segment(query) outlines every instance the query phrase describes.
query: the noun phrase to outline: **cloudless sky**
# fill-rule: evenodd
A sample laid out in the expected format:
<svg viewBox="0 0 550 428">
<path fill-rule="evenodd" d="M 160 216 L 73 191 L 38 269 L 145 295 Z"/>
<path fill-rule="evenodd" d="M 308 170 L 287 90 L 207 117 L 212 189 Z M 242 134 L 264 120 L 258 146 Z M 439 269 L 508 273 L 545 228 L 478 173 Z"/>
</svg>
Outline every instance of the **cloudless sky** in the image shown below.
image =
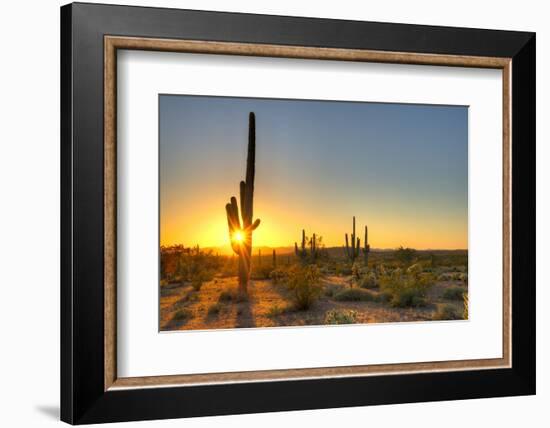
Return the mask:
<svg viewBox="0 0 550 428">
<path fill-rule="evenodd" d="M 345 232 L 351 233 L 352 216 L 356 215 L 358 232 L 362 241 L 365 223 L 369 226 L 369 244 L 374 248 L 392 248 L 402 245 L 416 248 L 467 249 L 468 192 L 468 108 L 463 106 L 452 106 L 265 99 L 171 95 L 161 95 L 159 99 L 160 117 L 160 229 L 162 245 L 176 244 L 210 246 L 229 246 L 225 205 L 231 196 L 239 197 L 239 181 L 245 178 L 249 111 L 256 113 L 256 173 L 254 203 L 254 216 L 263 222 L 254 234 L 254 246 L 291 246 L 301 238 L 301 230 L 323 236 L 326 246 L 342 246 Z"/>
</svg>

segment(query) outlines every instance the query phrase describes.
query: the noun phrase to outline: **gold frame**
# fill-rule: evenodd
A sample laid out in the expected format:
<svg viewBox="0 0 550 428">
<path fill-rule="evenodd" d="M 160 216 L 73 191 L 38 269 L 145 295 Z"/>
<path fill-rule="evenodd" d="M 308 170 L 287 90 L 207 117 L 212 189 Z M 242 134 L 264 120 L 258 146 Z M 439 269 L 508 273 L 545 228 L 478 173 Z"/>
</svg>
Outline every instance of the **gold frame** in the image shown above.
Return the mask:
<svg viewBox="0 0 550 428">
<path fill-rule="evenodd" d="M 126 37 L 104 36 L 104 43 L 104 330 L 104 391 L 113 389 L 193 385 L 315 378 L 367 376 L 372 375 L 505 368 L 511 367 L 511 177 L 511 58 L 448 55 L 395 52 L 256 44 Z M 119 378 L 116 374 L 116 146 L 116 53 L 119 49 L 272 57 L 427 65 L 453 66 L 501 69 L 503 74 L 503 326 L 503 358 L 448 361 L 295 369 L 180 375 Z"/>
</svg>

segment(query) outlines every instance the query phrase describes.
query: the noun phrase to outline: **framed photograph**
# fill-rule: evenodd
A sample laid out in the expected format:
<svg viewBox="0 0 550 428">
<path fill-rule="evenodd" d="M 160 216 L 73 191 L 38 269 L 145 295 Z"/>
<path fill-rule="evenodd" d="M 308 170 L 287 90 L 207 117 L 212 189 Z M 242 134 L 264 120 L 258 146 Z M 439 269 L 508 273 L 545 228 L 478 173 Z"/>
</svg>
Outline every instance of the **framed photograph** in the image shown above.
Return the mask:
<svg viewBox="0 0 550 428">
<path fill-rule="evenodd" d="M 61 416 L 64 421 L 75 424 L 535 394 L 535 37 L 533 33 L 86 4 L 61 7 L 61 189 L 62 193 L 61 374 Z"/>
</svg>

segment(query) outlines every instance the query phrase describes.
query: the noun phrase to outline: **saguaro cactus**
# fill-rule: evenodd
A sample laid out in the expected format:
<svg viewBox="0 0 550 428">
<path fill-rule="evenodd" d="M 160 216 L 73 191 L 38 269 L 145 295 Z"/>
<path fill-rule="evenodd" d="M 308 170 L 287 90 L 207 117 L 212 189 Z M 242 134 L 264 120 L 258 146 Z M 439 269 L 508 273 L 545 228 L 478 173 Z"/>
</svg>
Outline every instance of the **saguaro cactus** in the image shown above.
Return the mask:
<svg viewBox="0 0 550 428">
<path fill-rule="evenodd" d="M 303 228 L 302 233 L 302 237 L 300 249 L 295 241 L 295 252 L 296 256 L 303 260 L 304 259 L 305 259 L 307 255 L 306 244 L 306 238 L 305 231 Z"/>
<path fill-rule="evenodd" d="M 350 247 L 348 235 L 346 232 L 345 236 L 346 256 L 353 262 L 359 256 L 360 246 L 360 239 L 356 235 L 356 223 L 355 216 L 353 216 L 353 224 L 351 238 L 351 245 Z"/>
<path fill-rule="evenodd" d="M 368 266 L 368 259 L 370 250 L 370 246 L 368 243 L 368 227 L 369 226 L 365 225 L 365 231 L 364 248 L 362 249 L 364 256 L 364 260 L 365 266 Z"/>
<path fill-rule="evenodd" d="M 351 246 L 347 232 L 345 235 L 345 251 L 348 258 L 353 262 L 358 258 L 362 249 L 364 256 L 365 264 L 368 264 L 368 257 L 370 250 L 370 246 L 368 243 L 368 228 L 369 227 L 365 226 L 365 232 L 364 247 L 365 248 L 361 249 L 360 240 L 356 235 L 356 226 L 355 215 L 353 218 L 353 222 L 351 238 Z"/>
<path fill-rule="evenodd" d="M 239 256 L 238 268 L 239 278 L 239 294 L 246 295 L 250 276 L 252 241 L 252 233 L 260 225 L 260 218 L 252 222 L 253 214 L 254 179 L 255 175 L 255 151 L 256 147 L 255 134 L 255 115 L 252 111 L 249 115 L 249 134 L 246 173 L 245 180 L 240 182 L 240 217 L 236 198 L 234 196 L 230 198 L 230 203 L 226 204 L 226 209 L 230 239 L 233 251 Z"/>
<path fill-rule="evenodd" d="M 306 237 L 305 230 L 302 230 L 302 239 L 300 248 L 297 242 L 295 242 L 295 253 L 298 258 L 304 263 L 308 258 L 313 262 L 317 258 L 318 252 L 318 242 L 320 242 L 322 238 L 317 239 L 316 233 L 313 233 L 311 238 L 309 239 Z M 307 245 L 309 245 L 309 253 L 308 255 Z"/>
</svg>

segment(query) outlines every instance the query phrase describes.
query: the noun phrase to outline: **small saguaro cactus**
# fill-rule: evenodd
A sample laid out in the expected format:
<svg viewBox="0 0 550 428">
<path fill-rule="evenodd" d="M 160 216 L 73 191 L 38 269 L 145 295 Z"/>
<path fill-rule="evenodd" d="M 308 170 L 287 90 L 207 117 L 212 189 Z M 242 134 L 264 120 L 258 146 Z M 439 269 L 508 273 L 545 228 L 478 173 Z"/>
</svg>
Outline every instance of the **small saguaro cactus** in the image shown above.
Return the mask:
<svg viewBox="0 0 550 428">
<path fill-rule="evenodd" d="M 365 266 L 368 266 L 368 259 L 370 250 L 370 246 L 368 243 L 368 227 L 369 226 L 365 225 L 365 231 L 364 248 L 362 249 L 364 256 L 364 260 Z"/>
<path fill-rule="evenodd" d="M 350 245 L 348 236 L 347 232 L 345 235 L 345 239 L 346 255 L 353 263 L 359 255 L 360 249 L 360 239 L 356 235 L 356 223 L 355 216 L 353 216 L 353 222 L 351 238 L 351 247 Z"/>
<path fill-rule="evenodd" d="M 303 228 L 302 232 L 302 236 L 301 245 L 299 249 L 297 242 L 295 242 L 295 252 L 296 256 L 303 260 L 304 259 L 305 259 L 307 255 L 306 244 L 306 238 L 305 231 Z"/>
<path fill-rule="evenodd" d="M 252 233 L 260 225 L 260 218 L 252 222 L 253 214 L 254 180 L 255 174 L 255 151 L 256 147 L 255 130 L 255 116 L 252 111 L 249 115 L 249 131 L 246 173 L 245 180 L 240 182 L 240 216 L 236 197 L 231 197 L 230 203 L 226 204 L 226 211 L 228 223 L 230 241 L 233 250 L 239 257 L 238 265 L 239 283 L 239 294 L 243 295 L 247 295 L 248 284 L 250 275 L 252 244 Z"/>
<path fill-rule="evenodd" d="M 277 264 L 276 254 L 276 250 L 274 248 L 272 251 L 272 264 L 273 268 L 276 268 Z"/>
<path fill-rule="evenodd" d="M 302 239 L 300 248 L 297 242 L 295 242 L 295 253 L 298 258 L 304 263 L 308 258 L 312 261 L 316 259 L 318 252 L 318 241 L 315 233 L 313 233 L 311 238 L 309 239 L 306 237 L 305 230 L 302 230 Z M 307 245 L 309 245 L 309 255 L 308 252 Z"/>
<path fill-rule="evenodd" d="M 353 225 L 351 237 L 351 246 L 347 232 L 345 235 L 345 252 L 347 257 L 353 262 L 359 257 L 361 251 L 363 252 L 365 265 L 368 265 L 368 258 L 370 251 L 370 246 L 368 243 L 368 228 L 369 227 L 365 226 L 364 248 L 361 249 L 361 243 L 360 239 L 356 235 L 356 228 L 355 215 L 353 218 Z"/>
</svg>

